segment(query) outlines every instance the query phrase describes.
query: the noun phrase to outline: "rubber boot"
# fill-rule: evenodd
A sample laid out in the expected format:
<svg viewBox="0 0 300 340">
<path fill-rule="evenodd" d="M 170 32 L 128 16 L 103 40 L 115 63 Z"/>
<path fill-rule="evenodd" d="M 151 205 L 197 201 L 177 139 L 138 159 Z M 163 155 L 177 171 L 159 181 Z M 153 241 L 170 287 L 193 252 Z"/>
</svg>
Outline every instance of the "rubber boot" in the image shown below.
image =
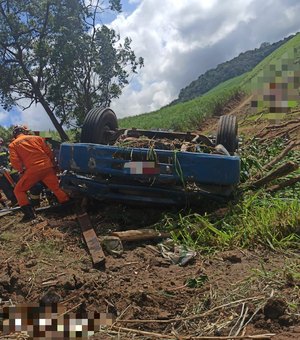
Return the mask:
<svg viewBox="0 0 300 340">
<path fill-rule="evenodd" d="M 34 210 L 32 206 L 30 205 L 24 205 L 26 206 L 22 206 L 21 209 L 24 215 L 20 222 L 27 222 L 32 220 L 36 218 L 36 215 Z"/>
</svg>

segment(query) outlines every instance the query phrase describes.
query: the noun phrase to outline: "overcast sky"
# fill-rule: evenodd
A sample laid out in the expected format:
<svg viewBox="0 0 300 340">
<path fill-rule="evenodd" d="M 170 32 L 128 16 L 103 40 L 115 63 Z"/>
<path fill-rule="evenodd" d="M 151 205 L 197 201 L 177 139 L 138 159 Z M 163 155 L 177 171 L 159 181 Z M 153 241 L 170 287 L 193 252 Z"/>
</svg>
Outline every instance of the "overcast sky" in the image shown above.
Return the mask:
<svg viewBox="0 0 300 340">
<path fill-rule="evenodd" d="M 132 40 L 132 47 L 138 57 L 143 56 L 145 63 L 145 67 L 132 77 L 129 85 L 125 88 L 121 97 L 113 102 L 111 106 L 119 118 L 151 111 L 158 109 L 178 97 L 180 89 L 186 86 L 207 70 L 216 67 L 218 64 L 233 58 L 243 51 L 259 47 L 262 42 L 275 42 L 289 35 L 300 31 L 300 0 L 146 0 L 121 0 L 124 11 L 109 23 L 122 37 L 129 36 Z M 37 114 L 42 110 L 36 106 L 22 113 L 7 113 L 0 109 L 0 124 L 27 123 L 33 130 L 54 128 L 46 115 L 38 115 L 41 119 L 37 121 Z"/>
</svg>

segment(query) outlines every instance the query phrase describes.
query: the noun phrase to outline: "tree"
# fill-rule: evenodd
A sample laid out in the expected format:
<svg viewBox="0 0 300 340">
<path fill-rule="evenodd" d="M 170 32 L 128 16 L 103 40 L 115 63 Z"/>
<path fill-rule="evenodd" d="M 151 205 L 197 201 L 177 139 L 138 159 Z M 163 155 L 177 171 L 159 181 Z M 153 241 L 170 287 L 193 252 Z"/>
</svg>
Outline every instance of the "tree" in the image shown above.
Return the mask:
<svg viewBox="0 0 300 340">
<path fill-rule="evenodd" d="M 43 107 L 57 130 L 62 140 L 69 140 L 63 129 L 63 125 L 69 126 L 74 123 L 80 125 L 88 111 L 95 106 L 108 106 L 113 98 L 119 97 L 123 88 L 128 82 L 128 78 L 131 72 L 137 72 L 138 67 L 143 67 L 143 58 L 137 58 L 131 48 L 131 40 L 127 37 L 122 44 L 121 39 L 115 31 L 104 25 L 99 25 L 101 14 L 109 10 L 120 13 L 121 9 L 120 0 L 42 0 L 0 0 L 0 103 L 8 110 L 17 104 L 24 109 L 28 108 L 34 103 L 40 103 Z M 30 103 L 27 107 L 21 106 L 25 99 L 29 99 Z"/>
<path fill-rule="evenodd" d="M 4 141 L 5 145 L 8 145 L 10 143 L 12 134 L 12 127 L 8 128 L 6 128 L 2 126 L 0 126 L 0 135 L 1 137 Z"/>
</svg>

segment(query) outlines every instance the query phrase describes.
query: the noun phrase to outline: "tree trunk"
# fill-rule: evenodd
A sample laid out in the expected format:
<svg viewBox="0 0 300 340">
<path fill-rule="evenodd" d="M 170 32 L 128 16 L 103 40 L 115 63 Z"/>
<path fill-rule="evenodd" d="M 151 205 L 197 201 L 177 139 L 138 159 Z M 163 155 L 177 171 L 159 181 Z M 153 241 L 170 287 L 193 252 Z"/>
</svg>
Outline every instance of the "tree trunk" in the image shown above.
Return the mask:
<svg viewBox="0 0 300 340">
<path fill-rule="evenodd" d="M 23 53 L 21 48 L 18 44 L 17 46 L 18 52 L 18 56 L 17 60 L 31 85 L 36 97 L 45 110 L 54 126 L 58 132 L 62 141 L 62 142 L 70 140 L 69 139 L 69 138 L 58 121 L 51 109 L 45 98 L 41 92 L 39 85 L 37 83 L 30 73 L 25 64 L 23 61 Z"/>
<path fill-rule="evenodd" d="M 62 127 L 59 123 L 49 106 L 48 104 L 42 95 L 41 93 L 41 97 L 40 95 L 39 100 L 41 104 L 45 110 L 54 126 L 58 132 L 63 143 L 64 142 L 69 140 L 69 138 L 68 136 Z"/>
</svg>

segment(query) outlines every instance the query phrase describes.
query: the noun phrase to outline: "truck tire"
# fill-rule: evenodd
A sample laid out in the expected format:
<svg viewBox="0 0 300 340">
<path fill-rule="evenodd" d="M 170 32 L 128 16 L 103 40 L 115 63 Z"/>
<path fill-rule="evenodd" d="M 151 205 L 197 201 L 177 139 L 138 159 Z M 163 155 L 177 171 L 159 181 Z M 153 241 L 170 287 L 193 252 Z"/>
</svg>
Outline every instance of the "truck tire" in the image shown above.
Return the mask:
<svg viewBox="0 0 300 340">
<path fill-rule="evenodd" d="M 232 156 L 237 149 L 238 147 L 238 137 L 237 139 L 238 127 L 237 120 L 235 116 L 225 115 L 221 116 L 219 120 L 217 133 L 216 140 L 216 145 L 221 144 L 225 147 Z"/>
<path fill-rule="evenodd" d="M 117 118 L 114 112 L 110 108 L 106 108 L 100 107 L 102 108 L 95 108 L 89 111 L 84 121 L 82 128 L 80 141 L 83 143 L 89 143 L 102 144 L 107 145 L 110 141 L 109 136 L 106 132 L 111 130 L 114 131 L 118 129 L 118 123 Z"/>
</svg>

